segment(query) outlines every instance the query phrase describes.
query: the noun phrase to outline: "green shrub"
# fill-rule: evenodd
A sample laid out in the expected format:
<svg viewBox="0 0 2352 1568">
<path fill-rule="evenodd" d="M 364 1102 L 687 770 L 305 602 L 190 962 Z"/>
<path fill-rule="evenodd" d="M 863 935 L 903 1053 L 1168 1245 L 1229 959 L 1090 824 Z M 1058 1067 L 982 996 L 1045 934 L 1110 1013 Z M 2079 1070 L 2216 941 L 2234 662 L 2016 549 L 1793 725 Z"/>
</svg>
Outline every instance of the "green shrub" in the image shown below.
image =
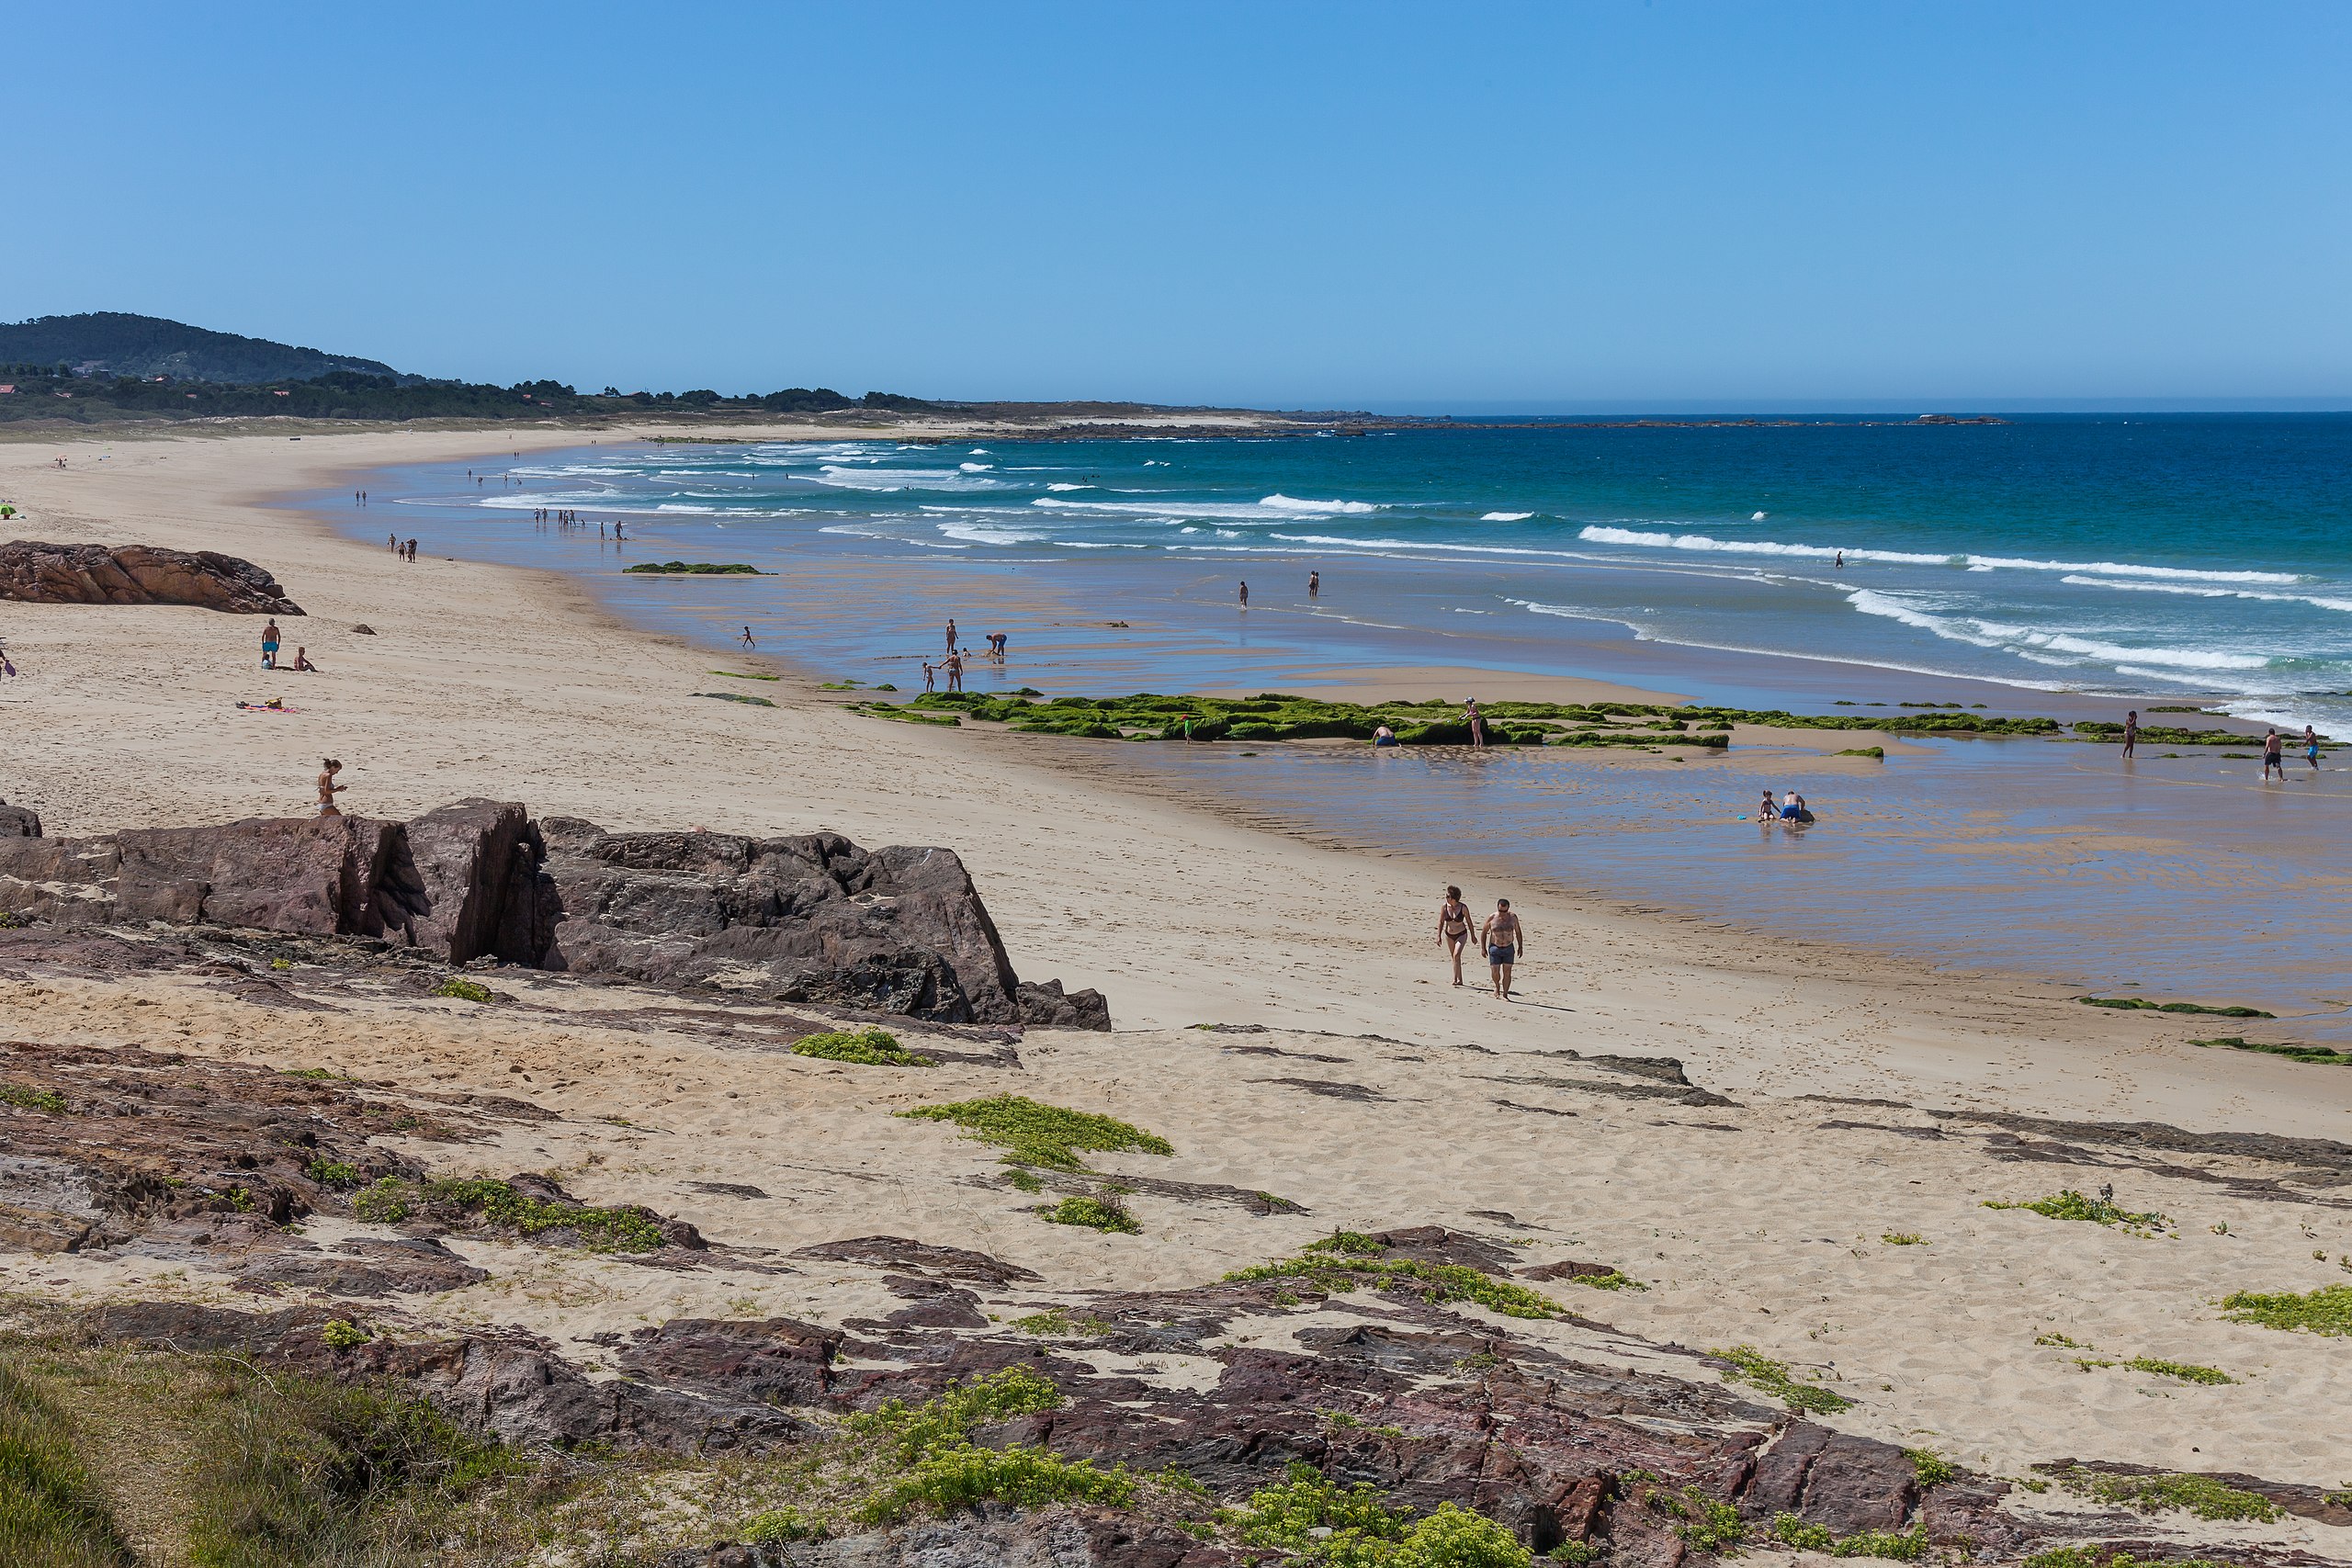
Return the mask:
<svg viewBox="0 0 2352 1568">
<path fill-rule="evenodd" d="M 956 1103 L 916 1108 L 894 1113 L 902 1118 L 945 1120 L 963 1127 L 969 1137 L 1008 1147 L 1014 1161 L 1068 1170 L 1083 1169 L 1079 1152 L 1135 1150 L 1162 1156 L 1174 1153 L 1168 1141 L 1112 1118 L 1055 1106 L 1008 1094 Z"/>
<path fill-rule="evenodd" d="M 1915 1246 L 1928 1245 L 1923 1235 L 1918 1233 L 1883 1233 L 1882 1243 L 1892 1246 Z"/>
<path fill-rule="evenodd" d="M 1388 1507 L 1378 1490 L 1362 1482 L 1343 1490 L 1309 1465 L 1295 1461 L 1289 1465 L 1284 1483 L 1256 1490 L 1245 1506 L 1224 1514 L 1222 1521 L 1234 1529 L 1243 1545 L 1289 1551 L 1304 1551 L 1319 1540 L 1314 1531 L 1327 1529 L 1363 1540 L 1395 1540 L 1403 1538 L 1408 1511 Z"/>
<path fill-rule="evenodd" d="M 1713 1348 L 1708 1353 L 1731 1363 L 1734 1370 L 1722 1374 L 1726 1381 L 1743 1382 L 1779 1398 L 1794 1410 L 1815 1414 L 1833 1414 L 1851 1407 L 1855 1401 L 1819 1386 L 1796 1381 L 1786 1364 L 1767 1358 L 1752 1347 L 1743 1345 L 1726 1348 Z"/>
<path fill-rule="evenodd" d="M 568 1229 L 580 1235 L 589 1250 L 637 1253 L 657 1250 L 666 1243 L 659 1224 L 643 1211 L 631 1207 L 601 1207 L 552 1203 L 517 1191 L 505 1182 L 481 1179 L 435 1179 L 425 1183 L 424 1195 L 432 1201 L 479 1213 L 491 1224 L 530 1236 Z"/>
<path fill-rule="evenodd" d="M 1923 1491 L 1958 1480 L 1962 1473 L 1960 1467 L 1927 1450 L 1906 1450 L 1905 1453 L 1913 1464 L 1917 1484 Z"/>
<path fill-rule="evenodd" d="M 1112 1332 L 1115 1326 L 1111 1321 L 1083 1314 L 1073 1314 L 1064 1308 L 1055 1308 L 1048 1312 L 1013 1319 L 1010 1326 L 1018 1331 L 1042 1337 L 1094 1337 Z"/>
<path fill-rule="evenodd" d="M 1038 1211 L 1040 1217 L 1050 1223 L 1085 1227 L 1106 1233 L 1140 1234 L 1141 1224 L 1116 1197 L 1066 1196 L 1055 1205 Z"/>
<path fill-rule="evenodd" d="M 1613 1268 L 1603 1273 L 1573 1276 L 1573 1282 L 1593 1289 L 1607 1291 L 1627 1290 L 1647 1291 L 1648 1285 Z"/>
<path fill-rule="evenodd" d="M 1137 1483 L 1123 1466 L 1108 1472 L 1096 1471 L 1089 1460 L 1066 1460 L 1046 1450 L 1016 1446 L 1001 1450 L 963 1446 L 927 1454 L 904 1474 L 884 1484 L 856 1507 L 855 1516 L 863 1523 L 883 1525 L 898 1522 L 919 1506 L 946 1511 L 967 1508 L 983 1502 L 999 1502 L 1015 1506 L 1035 1507 L 1057 1504 L 1093 1504 L 1124 1508 L 1134 1501 Z"/>
<path fill-rule="evenodd" d="M 2232 1487 L 2205 1476 L 2174 1473 L 2142 1475 L 2110 1474 L 2077 1468 L 2052 1473 L 2058 1484 L 2069 1492 L 2103 1503 L 2146 1514 L 2170 1510 L 2185 1511 L 2205 1520 L 2269 1522 L 2281 1517 L 2282 1509 L 2264 1496 Z"/>
<path fill-rule="evenodd" d="M 50 1090 L 13 1083 L 0 1082 L 0 1102 L 26 1109 L 56 1114 L 64 1112 L 67 1105 L 62 1097 Z"/>
<path fill-rule="evenodd" d="M 478 1004 L 489 1004 L 496 999 L 495 993 L 481 983 L 461 977 L 452 976 L 435 987 L 430 994 L 435 997 L 464 1000 Z"/>
<path fill-rule="evenodd" d="M 933 1066 L 932 1059 L 904 1050 L 896 1035 L 876 1027 L 855 1032 L 834 1031 L 809 1035 L 795 1043 L 791 1049 L 794 1055 L 859 1065 L 924 1067 Z"/>
<path fill-rule="evenodd" d="M 854 1435 L 886 1439 L 899 1464 L 910 1465 L 930 1454 L 967 1444 L 975 1427 L 1021 1415 L 1040 1413 L 1057 1408 L 1063 1397 L 1050 1382 L 1023 1369 L 1013 1368 L 967 1382 L 951 1382 L 939 1394 L 916 1405 L 893 1397 L 872 1411 L 851 1416 L 845 1428 Z"/>
<path fill-rule="evenodd" d="M 2122 1365 L 2133 1370 L 2173 1378 L 2188 1382 L 2211 1385 L 2233 1384 L 2237 1380 L 2218 1369 L 2145 1357 L 2136 1357 L 2124 1361 Z"/>
<path fill-rule="evenodd" d="M 368 1331 L 345 1319 L 331 1319 L 321 1328 L 321 1338 L 330 1348 L 340 1349 L 353 1348 L 370 1342 L 373 1337 Z"/>
<path fill-rule="evenodd" d="M 823 1538 L 825 1531 L 821 1523 L 808 1517 L 797 1507 L 787 1505 L 763 1512 L 740 1523 L 733 1532 L 745 1542 L 761 1545 L 773 1545 Z"/>
<path fill-rule="evenodd" d="M 1229 1272 L 1224 1278 L 1230 1282 L 1300 1277 L 1328 1293 L 1346 1293 L 1359 1288 L 1413 1293 L 1432 1303 L 1469 1300 L 1505 1315 L 1543 1320 L 1562 1315 L 1566 1310 L 1554 1301 L 1515 1282 L 1500 1280 L 1468 1267 L 1386 1258 L 1385 1247 L 1360 1233 L 1343 1232 L 1311 1245 L 1292 1258 Z"/>
<path fill-rule="evenodd" d="M 2053 1219 L 2093 1223 L 2106 1226 L 2120 1227 L 2132 1234 L 2148 1234 L 2165 1228 L 2169 1223 L 2160 1213 L 2137 1213 L 2122 1210 L 2107 1199 L 2088 1197 L 2077 1190 L 2067 1189 L 2041 1199 L 2019 1202 L 1986 1201 L 1981 1206 L 1997 1210 L 2027 1210 Z"/>
<path fill-rule="evenodd" d="M 1925 1525 L 1915 1525 L 1911 1529 L 1900 1532 L 1869 1529 L 1840 1539 L 1831 1550 L 1831 1555 L 1841 1558 L 1866 1557 L 1907 1562 L 1916 1561 L 1926 1555 L 1928 1545 Z"/>
<path fill-rule="evenodd" d="M 313 1159 L 305 1168 L 305 1172 L 311 1180 L 322 1186 L 338 1187 L 356 1186 L 361 1178 L 358 1168 L 347 1163 L 324 1159 Z"/>
<path fill-rule="evenodd" d="M 2352 1336 L 2352 1286 L 2336 1285 L 2323 1287 L 2303 1294 L 2234 1292 L 2220 1303 L 2225 1315 L 2235 1321 L 2288 1331 L 2301 1329 L 2327 1336 Z"/>
<path fill-rule="evenodd" d="M 1837 1544 L 1835 1534 L 1826 1527 L 1803 1520 L 1794 1514 L 1783 1511 L 1774 1515 L 1770 1525 L 1770 1533 L 1775 1540 L 1793 1550 L 1829 1553 Z"/>
<path fill-rule="evenodd" d="M 411 1209 L 409 1201 L 413 1190 L 394 1178 L 386 1177 L 356 1194 L 352 1201 L 353 1211 L 359 1219 L 372 1224 L 395 1224 L 408 1218 Z"/>
</svg>

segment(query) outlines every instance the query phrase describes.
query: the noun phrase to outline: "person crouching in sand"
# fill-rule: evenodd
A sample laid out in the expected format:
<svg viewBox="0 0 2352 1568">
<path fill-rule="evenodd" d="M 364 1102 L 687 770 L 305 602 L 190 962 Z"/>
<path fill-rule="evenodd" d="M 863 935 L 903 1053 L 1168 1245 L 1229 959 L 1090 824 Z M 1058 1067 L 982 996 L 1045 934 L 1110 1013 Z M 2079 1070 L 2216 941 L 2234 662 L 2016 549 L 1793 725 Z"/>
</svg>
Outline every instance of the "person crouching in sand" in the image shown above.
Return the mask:
<svg viewBox="0 0 2352 1568">
<path fill-rule="evenodd" d="M 1481 930 L 1481 941 L 1487 951 L 1495 996 L 1500 999 L 1510 1000 L 1513 965 L 1517 959 L 1523 956 L 1524 929 L 1521 919 L 1511 911 L 1508 898 L 1498 899 L 1496 913 L 1488 918 Z"/>
<path fill-rule="evenodd" d="M 332 758 L 322 758 L 322 770 L 317 779 L 318 799 L 317 815 L 322 818 L 341 816 L 334 796 L 348 788 L 334 781 L 343 766 L 339 761 Z"/>
</svg>

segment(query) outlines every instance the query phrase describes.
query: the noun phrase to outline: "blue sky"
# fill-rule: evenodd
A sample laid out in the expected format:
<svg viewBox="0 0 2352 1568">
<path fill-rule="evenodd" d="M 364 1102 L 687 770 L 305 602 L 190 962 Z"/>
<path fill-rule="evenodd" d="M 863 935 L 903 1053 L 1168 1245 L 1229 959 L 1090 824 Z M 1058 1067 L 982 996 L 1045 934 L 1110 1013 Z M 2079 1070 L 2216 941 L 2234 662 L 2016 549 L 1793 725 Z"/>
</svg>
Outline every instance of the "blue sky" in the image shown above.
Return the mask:
<svg viewBox="0 0 2352 1568">
<path fill-rule="evenodd" d="M 739 391 L 817 384 L 946 397 L 1099 398 L 1426 410 L 2159 400 L 2352 403 L 2352 6 L 2281 4 L 1439 4 L 470 5 L 57 6 L 15 16 L 0 122 L 0 319 L 100 308 L 144 311 L 471 378 Z"/>
</svg>

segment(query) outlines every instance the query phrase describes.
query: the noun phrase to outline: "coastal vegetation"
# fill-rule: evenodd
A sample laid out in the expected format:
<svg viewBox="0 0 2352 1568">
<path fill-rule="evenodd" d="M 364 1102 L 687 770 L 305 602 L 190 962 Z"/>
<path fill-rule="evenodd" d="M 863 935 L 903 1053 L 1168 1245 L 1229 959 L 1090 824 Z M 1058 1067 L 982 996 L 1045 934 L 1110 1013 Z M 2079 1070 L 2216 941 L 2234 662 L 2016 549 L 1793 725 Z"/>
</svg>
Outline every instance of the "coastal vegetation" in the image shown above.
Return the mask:
<svg viewBox="0 0 2352 1568">
<path fill-rule="evenodd" d="M 1722 1374 L 1726 1381 L 1742 1382 L 1781 1400 L 1791 1409 L 1809 1414 L 1835 1414 L 1851 1407 L 1855 1401 L 1815 1384 L 1797 1380 L 1787 1364 L 1767 1357 L 1751 1346 L 1743 1345 L 1709 1350 L 1709 1354 L 1729 1363 L 1732 1368 Z"/>
<path fill-rule="evenodd" d="M 477 1004 L 489 1004 L 496 999 L 495 993 L 481 983 L 459 976 L 453 976 L 442 982 L 430 992 L 434 997 L 469 1001 Z"/>
<path fill-rule="evenodd" d="M 2332 1337 L 2352 1336 L 2352 1286 L 2331 1285 L 2301 1294 L 2290 1292 L 2267 1293 L 2242 1292 L 2226 1296 L 2220 1303 L 2224 1315 L 2235 1321 L 2287 1331 L 2302 1330 Z"/>
<path fill-rule="evenodd" d="M 1117 1152 L 1130 1150 L 1162 1156 L 1173 1155 L 1173 1147 L 1164 1139 L 1114 1118 L 1072 1110 L 1009 1094 L 954 1103 L 922 1107 L 893 1112 L 900 1118 L 949 1121 L 963 1128 L 968 1137 L 1007 1147 L 1006 1161 L 1069 1171 L 1082 1170 L 1081 1151 Z"/>
<path fill-rule="evenodd" d="M 1224 1280 L 1238 1282 L 1295 1278 L 1329 1294 L 1345 1294 L 1363 1288 L 1412 1293 L 1435 1305 L 1467 1300 L 1507 1316 L 1544 1320 L 1563 1315 L 1566 1310 L 1549 1298 L 1522 1286 L 1464 1265 L 1434 1263 L 1389 1257 L 1392 1247 L 1363 1233 L 1340 1231 L 1308 1245 L 1292 1258 L 1227 1272 Z"/>
<path fill-rule="evenodd" d="M 1117 1192 L 1107 1189 L 1093 1195 L 1071 1195 L 1038 1211 L 1040 1217 L 1049 1223 L 1083 1227 L 1107 1233 L 1140 1234 L 1142 1227 Z"/>
<path fill-rule="evenodd" d="M 694 693 L 695 696 L 726 701 L 747 705 L 755 705 L 772 708 L 777 705 L 771 699 L 748 694 L 714 692 L 710 693 Z"/>
<path fill-rule="evenodd" d="M 2076 1466 L 2048 1472 L 2061 1488 L 2078 1496 L 2143 1513 L 2182 1510 L 2204 1520 L 2270 1522 L 2281 1517 L 2282 1509 L 2261 1495 L 2234 1488 L 2210 1477 L 2181 1473 L 2132 1474 L 2106 1472 Z"/>
<path fill-rule="evenodd" d="M 927 1068 L 934 1065 L 931 1059 L 904 1049 L 896 1035 L 877 1027 L 856 1031 L 831 1031 L 808 1035 L 792 1044 L 793 1055 L 858 1065 Z"/>
<path fill-rule="evenodd" d="M 1981 1206 L 1997 1210 L 2026 1210 L 2052 1219 L 2090 1223 L 2119 1228 L 2134 1235 L 2152 1235 L 2165 1229 L 2169 1223 L 2161 1213 L 2132 1213 L 2118 1207 L 2108 1196 L 2089 1197 L 2076 1190 L 2067 1189 L 2040 1199 L 2015 1202 L 1986 1200 Z"/>
</svg>

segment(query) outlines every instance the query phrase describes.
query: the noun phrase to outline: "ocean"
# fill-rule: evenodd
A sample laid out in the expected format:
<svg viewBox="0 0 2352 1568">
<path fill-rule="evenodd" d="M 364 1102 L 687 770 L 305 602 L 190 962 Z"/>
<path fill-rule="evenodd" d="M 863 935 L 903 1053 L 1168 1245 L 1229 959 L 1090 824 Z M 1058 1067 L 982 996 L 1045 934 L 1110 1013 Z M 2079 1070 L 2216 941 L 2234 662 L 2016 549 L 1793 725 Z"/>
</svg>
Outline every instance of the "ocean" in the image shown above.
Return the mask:
<svg viewBox="0 0 2352 1568">
<path fill-rule="evenodd" d="M 439 464 L 381 473 L 367 513 L 339 506 L 356 536 L 419 535 L 430 552 L 566 570 L 630 618 L 728 647 L 741 629 L 824 678 L 917 689 L 952 615 L 967 647 L 1003 631 L 1010 657 L 975 662 L 972 686 L 1091 694 L 1380 683 L 1379 671 L 1446 671 L 1473 696 L 1480 671 L 1600 679 L 1746 706 L 1833 713 L 1839 703 L 1963 702 L 1999 712 L 2120 718 L 2124 706 L 2181 706 L 2352 735 L 2352 415 L 2020 416 L 2005 424 L 1867 423 L 1847 419 L 1701 427 L 1430 429 L 1347 436 L 1178 440 L 604 444 L 473 468 Z M 2120 771 L 2109 749 L 2025 741 L 1941 741 L 1870 770 L 1793 749 L 1744 748 L 1663 773 L 1577 755 L 1408 756 L 1093 745 L 1112 766 L 1352 841 L 1734 921 L 2096 987 L 2268 1002 L 2306 1013 L 2303 1035 L 2342 1038 L 2352 921 L 2352 772 L 2330 767 L 2266 789 L 2244 757 L 2199 747 Z M 1763 784 L 1802 787 L 1824 821 L 1797 841 L 1740 819 Z M 757 565 L 758 578 L 628 578 L 623 565 L 673 559 Z M 575 510 L 589 526 L 561 531 L 532 520 L 552 507 Z"/>
</svg>

